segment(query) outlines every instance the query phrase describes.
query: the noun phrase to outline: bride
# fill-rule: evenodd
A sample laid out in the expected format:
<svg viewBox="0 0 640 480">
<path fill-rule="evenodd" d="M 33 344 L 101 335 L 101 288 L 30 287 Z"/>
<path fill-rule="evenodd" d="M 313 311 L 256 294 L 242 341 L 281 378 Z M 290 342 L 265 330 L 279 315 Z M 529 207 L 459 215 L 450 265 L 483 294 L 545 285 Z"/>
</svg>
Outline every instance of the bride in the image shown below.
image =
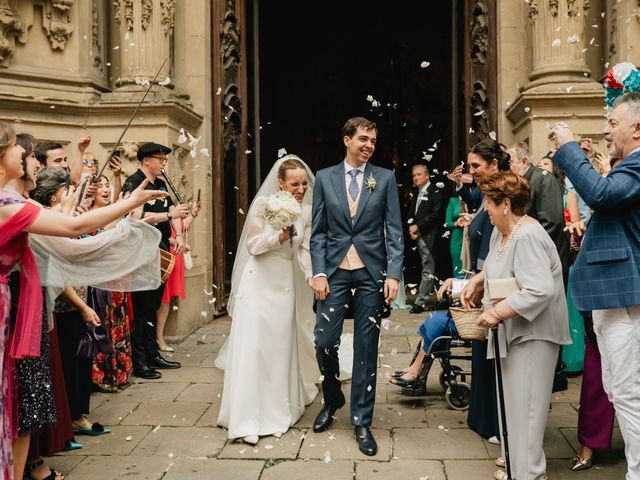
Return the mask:
<svg viewBox="0 0 640 480">
<path fill-rule="evenodd" d="M 312 291 L 308 285 L 312 275 L 309 247 L 313 174 L 305 163 L 295 155 L 287 155 L 276 162 L 260 189 L 249 210 L 239 244 L 232 276 L 232 285 L 228 308 L 229 315 L 233 318 L 230 335 L 216 362 L 216 366 L 225 369 L 222 402 L 217 424 L 227 428 L 229 439 L 241 438 L 249 444 L 256 444 L 260 436 L 272 435 L 279 437 L 295 424 L 318 393 L 317 383 L 320 375 L 315 359 L 312 331 L 316 319 L 312 309 Z M 294 224 L 292 240 L 288 228 L 276 232 L 265 220 L 263 209 L 263 198 L 280 190 L 288 191 L 301 204 L 302 214 Z"/>
</svg>

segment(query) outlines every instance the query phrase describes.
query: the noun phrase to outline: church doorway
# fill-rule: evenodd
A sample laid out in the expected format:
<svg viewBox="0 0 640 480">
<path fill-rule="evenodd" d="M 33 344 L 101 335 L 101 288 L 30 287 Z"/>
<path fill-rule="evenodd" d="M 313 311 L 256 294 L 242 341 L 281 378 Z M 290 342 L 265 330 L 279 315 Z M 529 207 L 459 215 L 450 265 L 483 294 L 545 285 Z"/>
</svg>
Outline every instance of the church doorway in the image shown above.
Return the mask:
<svg viewBox="0 0 640 480">
<path fill-rule="evenodd" d="M 347 2 L 331 0 L 315 3 L 309 14 L 309 6 L 293 0 L 264 3 L 254 0 L 249 11 L 253 37 L 249 42 L 249 83 L 251 140 L 254 144 L 254 161 L 249 160 L 256 186 L 274 164 L 281 147 L 300 156 L 314 171 L 335 164 L 344 158 L 341 130 L 346 118 L 362 115 L 377 123 L 379 131 L 377 148 L 371 163 L 396 170 L 405 220 L 412 215 L 407 214 L 411 188 L 411 165 L 427 161 L 438 182 L 442 180 L 442 173 L 464 159 L 463 67 L 462 63 L 464 2 L 460 0 L 440 2 L 414 2 L 406 7 L 379 0 L 367 2 Z M 415 283 L 417 258 L 411 241 L 407 243 L 406 281 Z M 445 242 L 441 242 L 439 258 L 449 258 Z M 440 262 L 440 270 L 449 270 L 451 265 Z"/>
</svg>

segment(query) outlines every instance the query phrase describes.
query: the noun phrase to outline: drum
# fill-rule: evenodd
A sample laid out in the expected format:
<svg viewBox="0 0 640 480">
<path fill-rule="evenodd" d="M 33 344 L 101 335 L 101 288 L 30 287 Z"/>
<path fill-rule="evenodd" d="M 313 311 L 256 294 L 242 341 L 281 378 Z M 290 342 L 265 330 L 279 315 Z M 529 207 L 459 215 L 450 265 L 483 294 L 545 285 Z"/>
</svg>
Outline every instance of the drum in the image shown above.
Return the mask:
<svg viewBox="0 0 640 480">
<path fill-rule="evenodd" d="M 169 277 L 175 265 L 175 255 L 165 250 L 160 249 L 160 264 L 161 282 L 165 284 Z"/>
</svg>

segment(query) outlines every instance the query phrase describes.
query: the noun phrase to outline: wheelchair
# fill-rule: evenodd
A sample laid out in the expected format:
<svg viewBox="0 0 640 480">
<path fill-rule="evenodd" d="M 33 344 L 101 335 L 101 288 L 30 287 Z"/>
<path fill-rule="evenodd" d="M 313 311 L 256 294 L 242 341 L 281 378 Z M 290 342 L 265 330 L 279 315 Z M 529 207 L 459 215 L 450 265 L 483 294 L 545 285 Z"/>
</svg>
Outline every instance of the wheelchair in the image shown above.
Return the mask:
<svg viewBox="0 0 640 480">
<path fill-rule="evenodd" d="M 461 360 L 471 361 L 471 354 L 452 354 L 452 348 L 470 348 L 472 343 L 468 340 L 464 340 L 456 336 L 444 335 L 438 337 L 432 341 L 427 350 L 416 380 L 409 382 L 405 385 L 399 385 L 402 389 L 402 393 L 411 396 L 422 396 L 427 394 L 427 376 L 434 362 L 438 360 L 442 368 L 439 378 L 439 384 L 445 392 L 445 399 L 450 408 L 459 411 L 465 411 L 469 408 L 471 387 L 468 381 L 471 377 L 472 372 L 452 363 L 452 361 Z M 422 339 L 417 346 L 411 364 L 415 361 L 422 347 Z M 445 327 L 448 327 L 450 322 L 454 322 L 450 315 L 447 311 L 448 318 Z"/>
</svg>

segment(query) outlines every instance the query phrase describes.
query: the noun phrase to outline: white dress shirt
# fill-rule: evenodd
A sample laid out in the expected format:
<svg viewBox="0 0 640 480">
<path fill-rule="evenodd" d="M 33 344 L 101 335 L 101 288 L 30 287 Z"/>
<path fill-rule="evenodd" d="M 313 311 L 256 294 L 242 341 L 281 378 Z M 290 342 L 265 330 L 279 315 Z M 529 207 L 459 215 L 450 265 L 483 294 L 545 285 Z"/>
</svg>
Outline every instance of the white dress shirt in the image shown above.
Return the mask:
<svg viewBox="0 0 640 480">
<path fill-rule="evenodd" d="M 426 200 L 425 196 L 424 195 L 430 184 L 430 180 L 419 190 L 418 195 L 418 197 L 416 201 L 416 205 L 414 214 L 417 213 L 421 201 Z"/>
</svg>

